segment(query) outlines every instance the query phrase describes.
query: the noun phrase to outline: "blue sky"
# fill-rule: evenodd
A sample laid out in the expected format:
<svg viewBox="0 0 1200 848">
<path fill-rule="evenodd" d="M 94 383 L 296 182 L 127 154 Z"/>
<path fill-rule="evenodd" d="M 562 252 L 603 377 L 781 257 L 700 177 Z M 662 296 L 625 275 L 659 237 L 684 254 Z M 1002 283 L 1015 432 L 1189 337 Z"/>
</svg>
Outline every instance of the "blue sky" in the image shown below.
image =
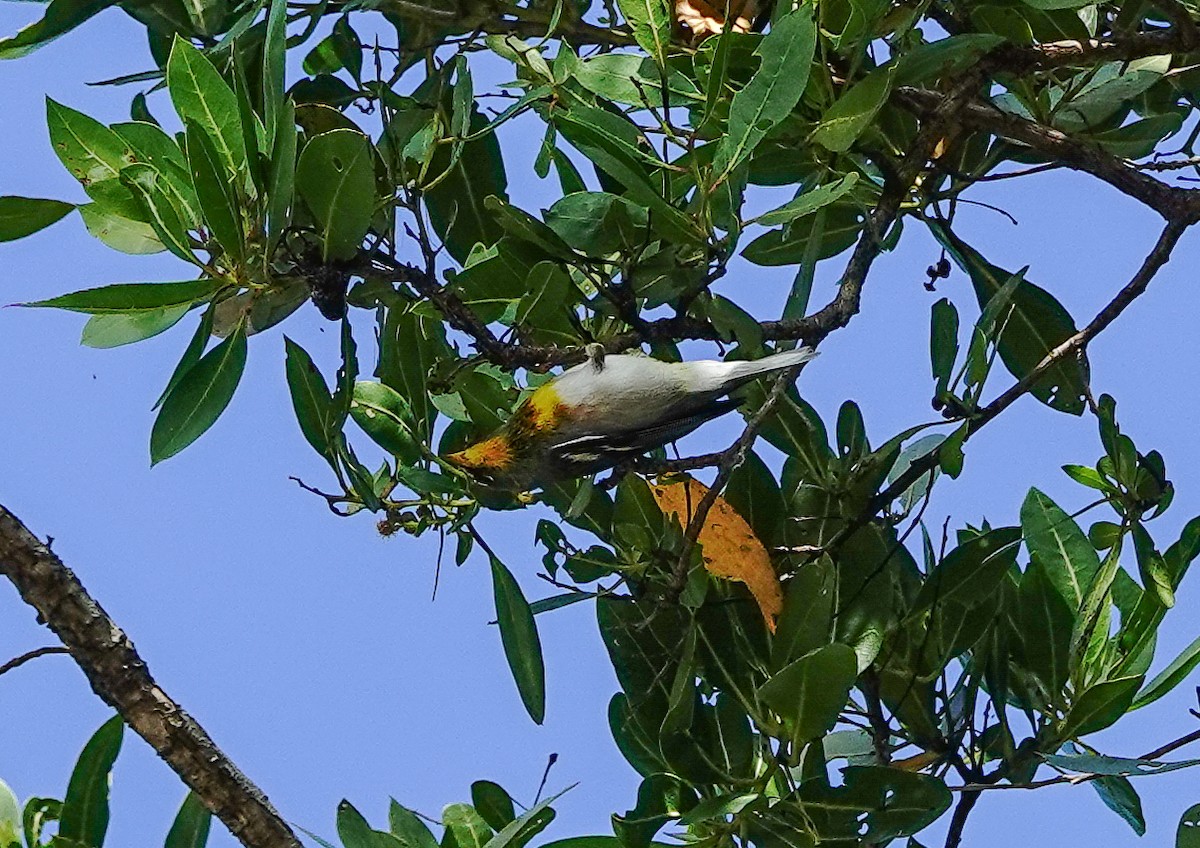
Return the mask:
<svg viewBox="0 0 1200 848">
<path fill-rule="evenodd" d="M 611 743 L 604 712 L 616 685 L 587 604 L 539 618 L 548 674 L 547 721 L 540 729 L 527 720 L 511 681 L 491 619 L 491 585 L 484 560 L 444 568 L 438 598 L 431 602 L 436 540 L 378 537 L 368 516 L 340 520 L 287 479 L 291 474 L 322 485 L 326 469 L 301 438 L 286 391 L 280 327 L 251 339 L 248 371 L 229 411 L 196 445 L 152 470 L 148 463 L 150 409 L 191 333 L 188 323 L 141 345 L 102 352 L 78 346 L 81 315 L 0 308 L 0 500 L 43 536 L 133 639 L 162 686 L 191 712 L 292 822 L 330 837 L 337 800 L 347 796 L 376 823 L 383 823 L 388 795 L 431 815 L 466 796 L 472 779 L 495 779 L 525 803 L 531 801 L 549 753 L 559 753 L 549 786 L 581 785 L 562 799 L 549 837 L 609 832 L 608 815 L 632 807 L 638 780 Z M 993 185 L 978 197 L 1002 205 L 1021 222 L 1017 228 L 987 209 L 964 209 L 959 233 L 1004 268 L 1031 265 L 1028 277 L 1054 292 L 1083 324 L 1129 277 L 1158 233 L 1154 217 L 1098 183 L 1073 175 L 1048 175 Z M 1200 451 L 1193 437 L 1200 292 L 1194 283 L 1198 241 L 1189 233 L 1150 291 L 1092 348 L 1093 388 L 1117 396 L 1119 420 L 1143 450 L 1161 449 L 1179 493 L 1172 511 L 1152 527 L 1164 544 L 1200 507 Z M 858 399 L 874 442 L 929 416 L 928 309 L 944 293 L 971 314 L 969 282 L 958 272 L 932 296 L 920 286 L 937 248 L 913 226 L 898 250 L 881 258 L 869 280 L 861 316 L 829 340 L 802 379 L 801 389 L 829 423 L 847 397 Z M 126 119 L 130 91 L 84 85 L 150 66 L 140 27 L 114 9 L 29 58 L 0 64 L 0 193 L 82 200 L 82 192 L 52 154 L 43 121 L 45 95 L 109 122 Z M 1100 450 L 1093 420 L 1067 418 L 1025 398 L 968 445 L 965 476 L 939 484 L 928 523 L 1013 522 L 1027 486 L 1035 485 L 1071 508 L 1089 499 L 1057 469 L 1065 462 L 1093 463 Z M 20 796 L 61 794 L 78 749 L 109 713 L 68 658 L 50 655 L 0 678 L 0 775 Z M 1085 786 L 988 794 L 973 816 L 967 844 L 1053 846 L 1103 839 L 1107 846 L 1168 845 L 1181 811 L 1200 800 L 1194 776 L 1182 772 L 1140 780 L 1150 831 L 1139 841 Z M 0 303 L 14 303 L 107 283 L 178 279 L 189 271 L 170 256 L 129 257 L 99 245 L 73 215 L 33 238 L 0 246 Z M 115 774 L 110 844 L 151 845 L 163 837 L 185 790 L 142 740 L 129 733 Z M 1109 753 L 1134 756 L 1193 728 L 1191 688 L 1185 687 L 1095 740 Z M 550 589 L 533 577 L 539 559 L 532 542 L 536 511 L 485 518 L 481 529 L 534 598 Z M 503 136 L 515 201 L 531 209 L 544 205 L 550 188 L 529 175 L 536 127 L 515 121 Z M 791 279 L 787 269 L 734 268 L 719 288 L 766 315 L 778 310 Z M 54 641 L 6 583 L 0 587 L 0 654 L 5 658 Z M 335 328 L 307 305 L 283 327 L 331 373 L 337 360 Z M 1197 635 L 1195 576 L 1165 624 L 1155 671 Z M 736 419 L 710 424 L 683 445 L 695 452 L 720 447 L 736 435 Z M 38 4 L 0 4 L 0 32 L 9 33 L 41 14 Z M 819 278 L 814 304 L 832 292 L 833 267 Z M 210 845 L 236 844 L 218 827 Z M 153 95 L 150 108 L 165 115 L 165 97 Z"/>
</svg>

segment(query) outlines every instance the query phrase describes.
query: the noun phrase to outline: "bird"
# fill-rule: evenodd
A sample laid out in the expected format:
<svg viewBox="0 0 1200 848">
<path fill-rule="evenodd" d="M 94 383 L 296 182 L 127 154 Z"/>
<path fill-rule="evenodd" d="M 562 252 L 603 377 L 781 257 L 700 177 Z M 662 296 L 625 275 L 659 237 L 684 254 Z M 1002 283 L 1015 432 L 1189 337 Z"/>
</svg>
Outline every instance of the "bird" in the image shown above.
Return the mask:
<svg viewBox="0 0 1200 848">
<path fill-rule="evenodd" d="M 586 360 L 536 388 L 515 410 L 498 432 L 444 458 L 486 485 L 519 491 L 595 474 L 681 438 L 706 422 L 737 408 L 744 400 L 726 395 L 759 376 L 799 366 L 818 354 L 811 346 L 773 353 L 757 360 L 737 361 L 705 360 L 669 362 L 638 354 L 605 354 L 601 345 L 591 345 Z"/>
</svg>

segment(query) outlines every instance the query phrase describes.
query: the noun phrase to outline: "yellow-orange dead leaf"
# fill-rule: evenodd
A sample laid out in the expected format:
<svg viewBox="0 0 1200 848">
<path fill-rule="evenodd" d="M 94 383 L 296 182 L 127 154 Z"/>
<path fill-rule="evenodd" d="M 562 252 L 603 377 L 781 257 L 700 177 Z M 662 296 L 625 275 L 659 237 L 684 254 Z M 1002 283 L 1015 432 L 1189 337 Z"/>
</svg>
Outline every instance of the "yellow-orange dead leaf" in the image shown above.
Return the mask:
<svg viewBox="0 0 1200 848">
<path fill-rule="evenodd" d="M 782 587 L 771 563 L 768 551 L 742 516 L 723 497 L 717 497 L 698 536 L 706 569 L 715 577 L 744 583 L 757 602 L 768 628 L 774 633 L 777 619 L 782 610 L 783 596 Z M 650 484 L 653 495 L 663 515 L 675 515 L 681 526 L 686 528 L 695 509 L 708 490 L 702 483 L 690 478 L 680 482 Z"/>
<path fill-rule="evenodd" d="M 736 32 L 749 32 L 759 11 L 759 0 L 729 0 L 728 4 L 719 0 L 675 0 L 676 21 L 689 32 L 693 41 L 699 41 L 707 36 L 722 33 L 726 22 L 726 7 L 733 20 L 732 29 Z"/>
</svg>

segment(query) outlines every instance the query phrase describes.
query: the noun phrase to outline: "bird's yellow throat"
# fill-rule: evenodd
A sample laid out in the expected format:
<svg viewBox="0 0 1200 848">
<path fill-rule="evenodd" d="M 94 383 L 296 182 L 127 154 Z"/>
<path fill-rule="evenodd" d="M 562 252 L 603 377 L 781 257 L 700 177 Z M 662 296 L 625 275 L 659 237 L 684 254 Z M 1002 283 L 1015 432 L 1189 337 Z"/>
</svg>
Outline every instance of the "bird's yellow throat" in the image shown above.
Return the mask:
<svg viewBox="0 0 1200 848">
<path fill-rule="evenodd" d="M 513 465 L 519 447 L 530 439 L 542 434 L 552 432 L 560 425 L 566 410 L 558 393 L 550 383 L 537 388 L 514 412 L 512 417 L 498 433 L 446 458 L 450 461 L 469 470 L 488 471 L 503 471 Z"/>
</svg>

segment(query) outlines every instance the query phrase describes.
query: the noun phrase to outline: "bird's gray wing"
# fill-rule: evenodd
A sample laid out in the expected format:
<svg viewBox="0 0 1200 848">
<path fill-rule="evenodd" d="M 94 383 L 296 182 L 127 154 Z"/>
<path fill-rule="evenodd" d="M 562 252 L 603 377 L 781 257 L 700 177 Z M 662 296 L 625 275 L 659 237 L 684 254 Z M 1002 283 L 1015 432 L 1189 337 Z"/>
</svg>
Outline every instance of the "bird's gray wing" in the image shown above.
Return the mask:
<svg viewBox="0 0 1200 848">
<path fill-rule="evenodd" d="M 562 472 L 574 476 L 589 474 L 609 468 L 623 461 L 669 443 L 691 432 L 707 421 L 720 416 L 740 405 L 742 399 L 722 399 L 711 401 L 699 408 L 694 408 L 646 427 L 577 436 L 552 445 L 548 449 L 548 461 Z"/>
</svg>

